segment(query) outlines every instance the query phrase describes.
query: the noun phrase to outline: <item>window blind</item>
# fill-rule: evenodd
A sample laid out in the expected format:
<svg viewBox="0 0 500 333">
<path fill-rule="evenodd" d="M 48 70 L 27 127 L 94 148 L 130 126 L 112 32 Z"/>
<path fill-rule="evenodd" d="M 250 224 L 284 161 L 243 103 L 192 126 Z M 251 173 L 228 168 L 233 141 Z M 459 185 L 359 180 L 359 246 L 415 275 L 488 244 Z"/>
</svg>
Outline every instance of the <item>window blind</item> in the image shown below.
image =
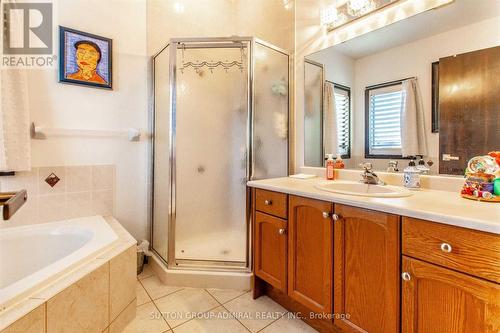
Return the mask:
<svg viewBox="0 0 500 333">
<path fill-rule="evenodd" d="M 369 93 L 369 144 L 370 154 L 377 155 L 397 155 L 401 153 L 401 118 L 402 96 L 401 83 L 392 86 L 370 90 Z"/>
<path fill-rule="evenodd" d="M 344 157 L 350 156 L 350 92 L 348 88 L 337 86 L 334 85 L 335 103 L 337 118 L 337 135 L 339 150 L 338 152 Z"/>
</svg>

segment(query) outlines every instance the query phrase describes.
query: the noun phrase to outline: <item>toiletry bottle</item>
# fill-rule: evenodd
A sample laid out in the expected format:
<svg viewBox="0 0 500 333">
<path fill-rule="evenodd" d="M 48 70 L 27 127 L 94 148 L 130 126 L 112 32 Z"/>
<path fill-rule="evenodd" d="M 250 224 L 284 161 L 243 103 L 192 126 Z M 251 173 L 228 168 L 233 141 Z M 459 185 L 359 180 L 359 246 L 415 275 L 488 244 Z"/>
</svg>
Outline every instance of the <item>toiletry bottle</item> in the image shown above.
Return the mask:
<svg viewBox="0 0 500 333">
<path fill-rule="evenodd" d="M 334 165 L 335 163 L 333 159 L 333 154 L 327 154 L 326 169 L 326 179 L 329 180 L 333 180 L 334 178 Z"/>
<path fill-rule="evenodd" d="M 408 166 L 404 170 L 404 186 L 409 189 L 413 190 L 417 190 L 420 189 L 420 170 L 416 167 L 415 162 L 414 160 L 411 160 Z"/>
<path fill-rule="evenodd" d="M 337 169 L 344 169 L 345 166 L 340 153 L 337 153 L 337 155 L 334 166 L 336 170 Z"/>
</svg>

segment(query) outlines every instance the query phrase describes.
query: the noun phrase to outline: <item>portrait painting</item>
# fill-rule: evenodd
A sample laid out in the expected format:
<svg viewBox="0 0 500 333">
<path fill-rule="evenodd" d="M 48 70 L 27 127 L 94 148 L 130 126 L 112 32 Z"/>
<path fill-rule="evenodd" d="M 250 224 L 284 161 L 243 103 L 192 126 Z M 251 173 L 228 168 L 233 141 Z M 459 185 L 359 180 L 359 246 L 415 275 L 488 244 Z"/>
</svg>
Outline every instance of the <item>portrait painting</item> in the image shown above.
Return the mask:
<svg viewBox="0 0 500 333">
<path fill-rule="evenodd" d="M 103 88 L 112 89 L 112 41 L 111 39 L 64 27 L 60 27 L 59 81 L 63 82 Z"/>
</svg>

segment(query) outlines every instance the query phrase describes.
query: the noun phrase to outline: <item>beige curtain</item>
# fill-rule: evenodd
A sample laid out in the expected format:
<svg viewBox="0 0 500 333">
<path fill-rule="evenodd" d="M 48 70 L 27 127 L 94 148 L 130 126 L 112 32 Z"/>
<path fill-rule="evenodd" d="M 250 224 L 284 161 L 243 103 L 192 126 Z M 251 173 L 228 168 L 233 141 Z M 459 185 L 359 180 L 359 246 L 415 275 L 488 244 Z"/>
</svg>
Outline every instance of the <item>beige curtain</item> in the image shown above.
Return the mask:
<svg viewBox="0 0 500 333">
<path fill-rule="evenodd" d="M 31 166 L 30 129 L 27 84 L 27 74 L 25 69 L 0 69 L 0 171 L 22 171 L 29 170 Z"/>
<path fill-rule="evenodd" d="M 423 105 L 417 79 L 409 79 L 402 82 L 402 92 L 401 127 L 401 137 L 402 155 L 403 157 L 420 155 L 427 156 L 427 146 L 425 124 Z"/>
<path fill-rule="evenodd" d="M 339 152 L 338 143 L 337 117 L 336 113 L 334 89 L 334 85 L 329 82 L 325 82 L 324 87 L 324 144 L 325 154 L 333 154 L 334 156 Z"/>
</svg>

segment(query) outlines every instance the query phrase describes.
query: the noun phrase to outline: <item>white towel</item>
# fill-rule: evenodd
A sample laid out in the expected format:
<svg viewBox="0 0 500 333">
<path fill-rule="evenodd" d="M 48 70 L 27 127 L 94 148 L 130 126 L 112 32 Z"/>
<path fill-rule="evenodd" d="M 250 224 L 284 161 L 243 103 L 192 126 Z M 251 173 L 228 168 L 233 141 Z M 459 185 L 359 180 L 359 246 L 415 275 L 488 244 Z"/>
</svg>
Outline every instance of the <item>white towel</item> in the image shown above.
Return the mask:
<svg viewBox="0 0 500 333">
<path fill-rule="evenodd" d="M 0 69 L 0 171 L 23 171 L 30 170 L 31 166 L 30 131 L 27 82 L 27 74 L 25 69 Z"/>
<path fill-rule="evenodd" d="M 402 155 L 403 157 L 420 155 L 427 156 L 427 148 L 424 113 L 423 105 L 419 88 L 418 83 L 416 79 L 409 79 L 402 82 L 402 92 L 401 125 L 401 137 Z"/>
</svg>

